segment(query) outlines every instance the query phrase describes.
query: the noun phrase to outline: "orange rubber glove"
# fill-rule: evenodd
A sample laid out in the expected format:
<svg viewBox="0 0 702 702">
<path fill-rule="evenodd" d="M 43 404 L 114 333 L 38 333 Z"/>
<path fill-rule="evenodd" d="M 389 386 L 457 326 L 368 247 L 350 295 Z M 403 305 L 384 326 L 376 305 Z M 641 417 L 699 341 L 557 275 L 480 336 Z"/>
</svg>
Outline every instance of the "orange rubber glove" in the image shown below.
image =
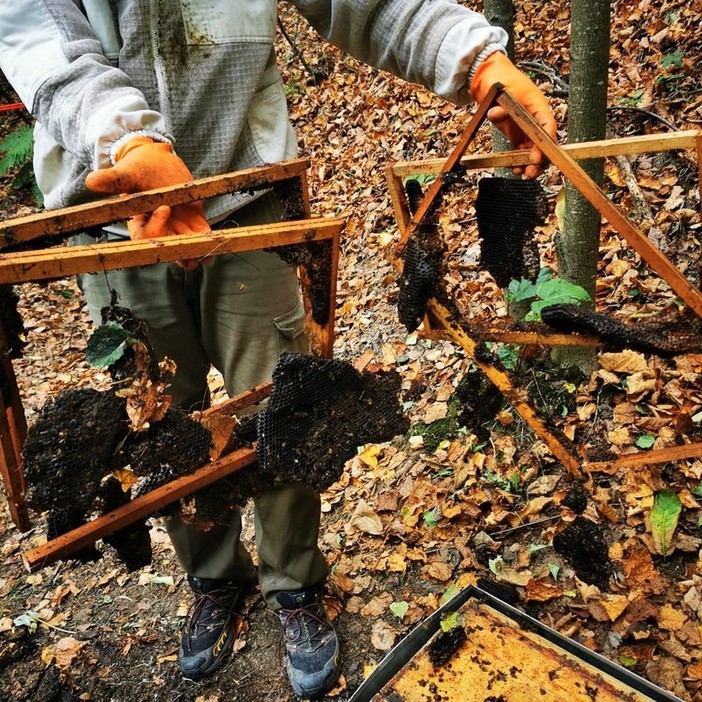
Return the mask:
<svg viewBox="0 0 702 702">
<path fill-rule="evenodd" d="M 105 194 L 119 194 L 134 193 L 191 181 L 193 177 L 186 165 L 173 151 L 171 144 L 155 141 L 146 137 L 135 137 L 125 142 L 116 153 L 115 166 L 91 172 L 86 179 L 86 186 L 93 192 Z M 136 215 L 128 220 L 128 231 L 132 239 L 154 238 L 172 235 L 206 233 L 211 231 L 200 202 L 171 207 L 164 205 L 157 208 L 154 212 Z M 197 261 L 180 261 L 179 265 L 190 270 L 197 266 Z"/>
<path fill-rule="evenodd" d="M 501 83 L 522 106 L 527 110 L 554 141 L 557 137 L 557 126 L 546 97 L 529 78 L 516 67 L 504 53 L 498 51 L 491 54 L 480 64 L 470 85 L 470 93 L 477 102 L 481 102 L 495 83 Z M 490 109 L 487 116 L 508 139 L 516 149 L 530 149 L 529 164 L 525 167 L 515 167 L 513 171 L 531 178 L 539 176 L 548 165 L 548 160 L 542 152 L 512 119 L 500 105 Z"/>
</svg>

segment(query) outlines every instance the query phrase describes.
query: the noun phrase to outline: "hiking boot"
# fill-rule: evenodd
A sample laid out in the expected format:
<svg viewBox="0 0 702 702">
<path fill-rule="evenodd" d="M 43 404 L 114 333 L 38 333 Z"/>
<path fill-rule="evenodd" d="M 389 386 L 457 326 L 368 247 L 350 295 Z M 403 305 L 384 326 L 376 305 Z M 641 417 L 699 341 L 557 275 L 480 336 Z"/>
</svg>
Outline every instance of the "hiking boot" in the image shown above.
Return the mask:
<svg viewBox="0 0 702 702">
<path fill-rule="evenodd" d="M 278 592 L 276 597 L 281 607 L 277 612 L 283 628 L 287 655 L 286 668 L 291 685 L 296 695 L 304 698 L 315 699 L 329 691 L 335 684 L 340 673 L 338 638 L 321 602 L 319 587 L 314 587 L 303 590 L 288 592 Z"/>
<path fill-rule="evenodd" d="M 234 610 L 244 596 L 244 584 L 230 581 L 199 578 L 188 575 L 188 581 L 194 593 L 194 599 L 183 627 L 179 652 L 179 664 L 184 677 L 191 680 L 199 680 L 217 671 L 223 664 L 230 653 L 237 634 L 237 621 L 240 615 Z"/>
</svg>

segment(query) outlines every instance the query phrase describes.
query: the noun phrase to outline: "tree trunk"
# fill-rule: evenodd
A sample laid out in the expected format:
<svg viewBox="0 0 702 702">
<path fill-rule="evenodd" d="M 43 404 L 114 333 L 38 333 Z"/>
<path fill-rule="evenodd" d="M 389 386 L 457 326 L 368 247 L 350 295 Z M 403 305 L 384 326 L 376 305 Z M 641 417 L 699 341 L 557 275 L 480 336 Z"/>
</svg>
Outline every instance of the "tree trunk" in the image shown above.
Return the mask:
<svg viewBox="0 0 702 702">
<path fill-rule="evenodd" d="M 508 35 L 507 53 L 510 59 L 514 62 L 514 6 L 512 0 L 484 0 L 484 14 L 490 24 L 504 29 Z M 492 126 L 492 134 L 493 152 L 507 151 L 513 148 L 509 141 L 497 128 Z M 495 175 L 501 177 L 515 177 L 510 168 L 496 168 Z"/>
<path fill-rule="evenodd" d="M 567 127 L 568 143 L 577 143 L 605 138 L 610 35 L 610 0 L 571 0 L 571 29 L 570 72 Z M 564 229 L 557 245 L 559 276 L 584 288 L 594 300 L 601 219 L 599 214 L 569 182 L 565 185 Z M 560 362 L 579 366 L 585 371 L 592 370 L 594 363 L 594 351 L 585 349 L 559 349 L 555 355 Z M 594 159 L 581 162 L 582 167 L 600 187 L 604 180 L 604 159 Z"/>
</svg>

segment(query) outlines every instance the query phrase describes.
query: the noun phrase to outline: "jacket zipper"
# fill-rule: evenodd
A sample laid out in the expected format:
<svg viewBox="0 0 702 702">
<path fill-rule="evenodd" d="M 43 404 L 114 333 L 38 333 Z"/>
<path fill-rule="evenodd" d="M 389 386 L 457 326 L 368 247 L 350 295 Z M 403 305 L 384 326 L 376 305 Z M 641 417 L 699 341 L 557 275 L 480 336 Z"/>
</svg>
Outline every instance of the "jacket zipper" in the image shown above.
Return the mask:
<svg viewBox="0 0 702 702">
<path fill-rule="evenodd" d="M 160 52 L 158 37 L 158 0 L 149 0 L 149 23 L 151 47 L 158 94 L 159 95 L 160 111 L 164 119 L 167 128 L 170 130 L 171 126 L 171 113 L 167 87 L 167 80 L 165 66 L 163 59 Z"/>
</svg>

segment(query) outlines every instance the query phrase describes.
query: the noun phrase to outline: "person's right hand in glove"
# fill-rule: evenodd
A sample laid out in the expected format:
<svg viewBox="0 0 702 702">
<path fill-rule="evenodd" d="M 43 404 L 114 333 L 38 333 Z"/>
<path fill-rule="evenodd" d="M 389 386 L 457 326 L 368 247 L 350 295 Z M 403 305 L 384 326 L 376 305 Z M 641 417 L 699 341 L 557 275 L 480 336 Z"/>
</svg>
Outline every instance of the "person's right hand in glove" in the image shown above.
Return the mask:
<svg viewBox="0 0 702 702">
<path fill-rule="evenodd" d="M 157 142 L 147 137 L 138 136 L 128 140 L 117 150 L 114 166 L 91 172 L 86 179 L 86 186 L 93 192 L 104 194 L 119 194 L 134 193 L 192 181 L 193 177 L 186 165 L 174 152 L 170 143 Z M 171 207 L 164 205 L 157 208 L 154 212 L 136 215 L 128 220 L 128 231 L 132 239 L 153 238 L 172 235 L 207 233 L 211 231 L 200 202 Z M 178 263 L 188 269 L 194 268 L 198 262 L 190 261 Z"/>
<path fill-rule="evenodd" d="M 507 56 L 498 50 L 481 62 L 471 82 L 470 93 L 477 102 L 481 102 L 495 83 L 501 83 L 510 94 L 527 110 L 554 141 L 557 137 L 557 126 L 546 97 L 531 80 L 514 65 Z M 533 179 L 540 175 L 548 165 L 548 160 L 543 153 L 522 130 L 500 105 L 489 109 L 487 116 L 508 139 L 516 149 L 530 149 L 529 164 L 525 168 L 517 167 L 512 170 Z"/>
</svg>

